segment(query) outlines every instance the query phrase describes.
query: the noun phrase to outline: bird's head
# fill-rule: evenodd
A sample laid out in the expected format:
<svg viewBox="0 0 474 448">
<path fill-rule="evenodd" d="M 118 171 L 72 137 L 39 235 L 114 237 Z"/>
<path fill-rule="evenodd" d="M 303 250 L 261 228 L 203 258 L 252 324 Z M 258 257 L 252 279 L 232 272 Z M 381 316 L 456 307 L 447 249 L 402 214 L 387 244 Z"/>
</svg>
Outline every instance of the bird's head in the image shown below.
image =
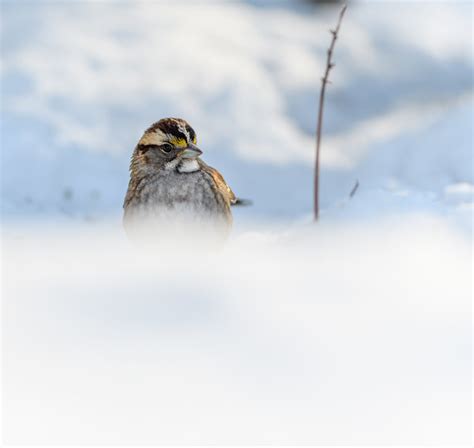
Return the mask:
<svg viewBox="0 0 474 448">
<path fill-rule="evenodd" d="M 184 161 L 197 159 L 203 152 L 196 145 L 196 136 L 195 132 L 192 128 L 185 120 L 177 118 L 164 118 L 150 126 L 144 133 L 137 145 L 132 160 L 132 168 L 149 167 L 154 169 L 159 168 L 174 168 Z"/>
</svg>

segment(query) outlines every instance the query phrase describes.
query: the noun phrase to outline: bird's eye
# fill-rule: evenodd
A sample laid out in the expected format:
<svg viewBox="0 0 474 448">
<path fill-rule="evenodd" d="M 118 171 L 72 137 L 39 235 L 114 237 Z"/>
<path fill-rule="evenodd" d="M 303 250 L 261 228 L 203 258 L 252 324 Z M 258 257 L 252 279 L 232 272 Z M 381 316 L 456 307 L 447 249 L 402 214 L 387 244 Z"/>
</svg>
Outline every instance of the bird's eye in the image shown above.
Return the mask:
<svg viewBox="0 0 474 448">
<path fill-rule="evenodd" d="M 161 145 L 160 148 L 162 152 L 167 153 L 167 154 L 171 152 L 173 148 L 172 145 L 168 144 L 163 144 L 165 145 Z"/>
</svg>

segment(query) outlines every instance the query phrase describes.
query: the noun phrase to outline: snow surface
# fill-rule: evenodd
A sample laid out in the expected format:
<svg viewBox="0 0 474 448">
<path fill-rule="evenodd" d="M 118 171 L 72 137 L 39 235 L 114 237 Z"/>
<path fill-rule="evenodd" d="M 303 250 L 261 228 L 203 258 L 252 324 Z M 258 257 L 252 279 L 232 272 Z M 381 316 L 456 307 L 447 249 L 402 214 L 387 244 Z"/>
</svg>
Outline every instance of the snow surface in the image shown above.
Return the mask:
<svg viewBox="0 0 474 448">
<path fill-rule="evenodd" d="M 4 244 L 6 264 L 4 272 L 4 382 L 5 442 L 9 444 L 115 445 L 168 444 L 374 444 L 378 445 L 469 444 L 471 429 L 471 253 L 464 237 L 440 220 L 410 217 L 379 222 L 377 226 L 321 224 L 316 233 L 313 225 L 299 226 L 284 232 L 245 232 L 218 252 L 192 251 L 185 243 L 147 253 L 129 246 L 118 229 L 92 228 L 86 233 L 75 231 L 29 233 L 16 228 Z"/>
<path fill-rule="evenodd" d="M 332 83 L 327 91 L 322 155 L 322 219 L 318 227 L 310 224 L 314 138 L 319 81 L 337 9 L 295 1 L 198 2 L 2 2 L 1 126 L 2 252 L 5 441 L 26 444 L 261 443 L 378 444 L 469 443 L 471 428 L 471 303 L 473 179 L 472 131 L 473 111 L 472 5 L 468 2 L 398 3 L 351 2 L 337 43 Z M 235 230 L 227 245 L 217 252 L 193 251 L 187 240 L 145 253 L 131 246 L 121 230 L 121 207 L 127 185 L 129 156 L 145 128 L 165 115 L 183 117 L 196 129 L 204 160 L 221 171 L 235 192 L 254 205 L 235 209 Z M 352 200 L 347 197 L 357 179 L 361 184 Z"/>
</svg>

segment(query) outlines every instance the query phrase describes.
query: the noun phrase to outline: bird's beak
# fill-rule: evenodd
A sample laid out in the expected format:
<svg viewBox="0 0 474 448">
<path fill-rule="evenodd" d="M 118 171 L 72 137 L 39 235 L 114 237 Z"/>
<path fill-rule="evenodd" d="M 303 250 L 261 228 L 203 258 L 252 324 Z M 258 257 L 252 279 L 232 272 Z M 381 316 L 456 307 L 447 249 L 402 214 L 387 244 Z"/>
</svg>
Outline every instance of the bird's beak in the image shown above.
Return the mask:
<svg viewBox="0 0 474 448">
<path fill-rule="evenodd" d="M 187 159 L 194 159 L 200 156 L 203 152 L 198 147 L 191 143 L 189 143 L 187 148 L 183 150 L 182 154 L 181 152 L 181 157 Z"/>
</svg>

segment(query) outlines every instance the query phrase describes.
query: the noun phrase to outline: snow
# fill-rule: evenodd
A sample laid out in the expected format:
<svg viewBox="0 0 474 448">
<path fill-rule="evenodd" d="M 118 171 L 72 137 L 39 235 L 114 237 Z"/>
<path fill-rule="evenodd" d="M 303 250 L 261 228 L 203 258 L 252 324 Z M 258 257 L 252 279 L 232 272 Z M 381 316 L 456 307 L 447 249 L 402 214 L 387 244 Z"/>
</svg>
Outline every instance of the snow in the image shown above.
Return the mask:
<svg viewBox="0 0 474 448">
<path fill-rule="evenodd" d="M 217 444 L 408 444 L 415 445 L 468 443 L 470 437 L 471 335 L 471 254 L 464 237 L 440 220 L 420 216 L 387 220 L 374 226 L 321 224 L 317 233 L 312 225 L 298 226 L 282 232 L 274 229 L 242 233 L 219 251 L 192 250 L 184 243 L 145 252 L 136 249 L 123 238 L 120 228 L 96 227 L 86 232 L 36 229 L 33 233 L 19 229 L 11 230 L 5 245 L 4 366 L 5 441 L 23 444 Z"/>
<path fill-rule="evenodd" d="M 351 2 L 342 27 L 326 101 L 322 154 L 321 223 L 311 224 L 315 112 L 321 73 L 337 9 L 296 1 L 241 1 L 229 2 L 2 2 L 1 139 L 4 382 L 5 440 L 11 444 L 125 444 L 192 443 L 445 444 L 470 443 L 473 167 L 472 136 L 473 109 L 472 6 L 469 2 Z M 183 239 L 144 253 L 127 242 L 121 227 L 122 202 L 128 183 L 129 158 L 138 139 L 151 123 L 165 116 L 185 117 L 195 129 L 205 162 L 219 169 L 239 197 L 252 199 L 253 206 L 234 208 L 234 232 L 225 247 L 210 252 Z M 360 185 L 353 198 L 348 197 L 357 179 Z"/>
</svg>

